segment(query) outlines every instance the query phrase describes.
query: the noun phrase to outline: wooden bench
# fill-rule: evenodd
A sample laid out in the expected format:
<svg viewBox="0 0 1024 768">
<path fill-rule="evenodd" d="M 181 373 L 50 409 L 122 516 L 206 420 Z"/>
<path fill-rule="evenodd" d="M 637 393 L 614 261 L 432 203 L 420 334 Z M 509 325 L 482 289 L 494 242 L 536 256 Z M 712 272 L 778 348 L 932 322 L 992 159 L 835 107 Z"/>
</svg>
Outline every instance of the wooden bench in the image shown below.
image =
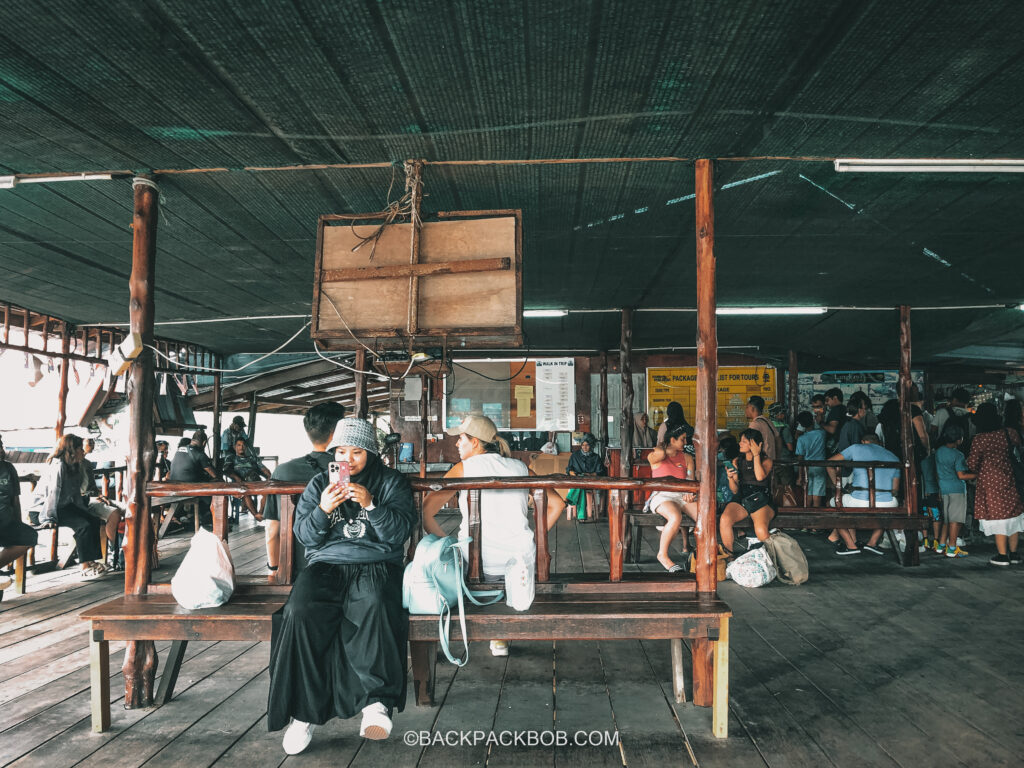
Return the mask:
<svg viewBox="0 0 1024 768">
<path fill-rule="evenodd" d="M 728 630 L 731 611 L 713 592 L 698 592 L 694 577 L 622 574 L 623 505 L 619 503 L 619 489 L 641 489 L 645 482 L 658 488 L 694 490 L 697 483 L 671 480 L 639 481 L 622 478 L 573 478 L 574 484 L 610 491 L 609 518 L 611 553 L 608 581 L 581 574 L 551 574 L 545 525 L 537 525 L 537 598 L 529 610 L 520 614 L 501 604 L 466 611 L 467 634 L 470 641 L 497 639 L 546 641 L 585 640 L 670 640 L 674 692 L 678 701 L 684 701 L 683 639 L 691 642 L 694 705 L 713 707 L 713 732 L 721 738 L 728 734 Z M 170 699 L 188 640 L 270 640 L 274 615 L 284 606 L 289 590 L 292 509 L 290 501 L 281 504 L 281 568 L 261 584 L 251 580 L 240 585 L 230 603 L 218 608 L 187 612 L 175 603 L 167 584 L 151 584 L 147 595 L 128 595 L 82 612 L 81 618 L 90 622 L 93 731 L 109 729 L 109 641 L 173 641 L 155 697 L 155 654 L 145 662 L 149 677 L 142 697 L 159 705 Z M 567 485 L 565 476 L 520 478 L 412 479 L 415 491 L 469 490 L 469 531 L 475 543 L 480 540 L 480 489 L 534 489 L 535 523 L 546 520 L 545 488 Z M 438 625 L 437 616 L 411 616 L 410 647 L 417 704 L 432 704 Z M 302 486 L 273 482 L 222 485 L 198 484 L 187 490 L 180 485 L 153 484 L 150 493 L 160 495 L 214 495 L 215 533 L 227 537 L 227 508 L 225 494 L 300 493 Z M 471 544 L 467 580 L 472 589 L 483 586 L 479 547 Z M 456 628 L 453 643 L 463 639 Z"/>
<path fill-rule="evenodd" d="M 869 507 L 842 507 L 842 487 L 834 487 L 834 506 L 820 507 L 803 506 L 793 507 L 780 507 L 770 524 L 770 528 L 787 529 L 831 529 L 835 528 L 882 529 L 886 531 L 897 559 L 905 565 L 919 565 L 918 550 L 910 541 L 901 557 L 892 532 L 900 529 L 911 533 L 916 540 L 916 532 L 927 530 L 929 521 L 910 505 L 912 496 L 905 494 L 901 507 L 875 507 L 874 477 L 876 469 L 899 469 L 901 473 L 901 489 L 912 481 L 908 466 L 901 462 L 808 461 L 795 458 L 778 462 L 795 467 L 798 487 L 806 488 L 807 468 L 818 467 L 841 469 L 866 468 L 869 476 Z M 645 512 L 641 506 L 631 506 L 626 512 L 626 542 L 628 563 L 639 562 L 644 529 L 662 525 L 666 519 L 654 512 Z M 695 525 L 694 521 L 684 515 L 680 528 L 681 535 L 686 537 Z M 752 521 L 748 517 L 738 523 L 736 527 L 753 529 Z M 644 467 L 634 467 L 634 474 L 643 474 Z"/>
</svg>

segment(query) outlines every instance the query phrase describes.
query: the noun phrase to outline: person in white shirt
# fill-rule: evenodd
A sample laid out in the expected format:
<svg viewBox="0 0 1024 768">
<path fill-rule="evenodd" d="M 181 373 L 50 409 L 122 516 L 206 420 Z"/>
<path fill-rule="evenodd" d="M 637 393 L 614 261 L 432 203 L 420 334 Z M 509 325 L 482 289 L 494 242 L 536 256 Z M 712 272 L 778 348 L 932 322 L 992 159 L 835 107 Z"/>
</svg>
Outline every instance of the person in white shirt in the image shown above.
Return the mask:
<svg viewBox="0 0 1024 768">
<path fill-rule="evenodd" d="M 484 577 L 504 577 L 507 561 L 518 558 L 532 564 L 536 561 L 534 535 L 529 523 L 528 506 L 529 490 L 481 490 L 481 559 Z M 467 416 L 460 425 L 447 430 L 448 434 L 458 437 L 457 449 L 461 460 L 445 474 L 444 478 L 483 477 L 519 477 L 535 474 L 522 462 L 513 458 L 507 442 L 498 435 L 496 426 L 487 416 Z M 423 527 L 426 532 L 439 536 L 447 535 L 436 520 L 436 515 L 456 493 L 440 491 L 428 494 L 424 499 L 422 507 Z M 547 529 L 551 529 L 557 522 L 566 504 L 552 488 L 547 493 Z M 459 501 L 462 517 L 458 538 L 469 537 L 468 492 L 462 492 Z M 496 656 L 508 655 L 507 641 L 491 640 L 491 653 Z"/>
</svg>

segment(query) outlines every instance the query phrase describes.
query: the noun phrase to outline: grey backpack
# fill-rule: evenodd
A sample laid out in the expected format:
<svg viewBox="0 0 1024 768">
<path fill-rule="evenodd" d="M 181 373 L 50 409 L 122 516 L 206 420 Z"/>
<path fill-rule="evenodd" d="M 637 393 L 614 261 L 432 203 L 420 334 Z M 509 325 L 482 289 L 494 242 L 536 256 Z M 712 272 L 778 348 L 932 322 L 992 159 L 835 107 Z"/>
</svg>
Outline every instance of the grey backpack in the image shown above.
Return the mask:
<svg viewBox="0 0 1024 768">
<path fill-rule="evenodd" d="M 790 585 L 798 585 L 807 581 L 809 574 L 808 562 L 798 542 L 792 537 L 782 531 L 774 531 L 769 537 L 768 541 L 764 542 L 764 547 L 775 565 L 780 582 Z"/>
</svg>

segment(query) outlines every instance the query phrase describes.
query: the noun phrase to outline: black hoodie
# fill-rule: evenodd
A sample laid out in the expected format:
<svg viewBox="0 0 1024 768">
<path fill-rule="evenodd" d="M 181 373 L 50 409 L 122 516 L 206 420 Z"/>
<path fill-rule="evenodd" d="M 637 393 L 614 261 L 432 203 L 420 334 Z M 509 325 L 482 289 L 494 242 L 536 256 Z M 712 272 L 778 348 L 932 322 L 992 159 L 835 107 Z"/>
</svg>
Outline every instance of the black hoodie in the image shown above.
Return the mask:
<svg viewBox="0 0 1024 768">
<path fill-rule="evenodd" d="M 402 560 L 405 553 L 404 545 L 417 519 L 412 490 L 406 478 L 398 472 L 383 465 L 377 455 L 368 452 L 366 465 L 361 472 L 351 477 L 351 482 L 363 485 L 372 494 L 373 510 L 363 510 L 353 501 L 345 501 L 329 516 L 318 506 L 322 493 L 329 483 L 328 473 L 322 471 L 309 482 L 296 507 L 296 519 L 293 529 L 295 536 L 305 546 L 307 562 L 351 563 Z"/>
</svg>

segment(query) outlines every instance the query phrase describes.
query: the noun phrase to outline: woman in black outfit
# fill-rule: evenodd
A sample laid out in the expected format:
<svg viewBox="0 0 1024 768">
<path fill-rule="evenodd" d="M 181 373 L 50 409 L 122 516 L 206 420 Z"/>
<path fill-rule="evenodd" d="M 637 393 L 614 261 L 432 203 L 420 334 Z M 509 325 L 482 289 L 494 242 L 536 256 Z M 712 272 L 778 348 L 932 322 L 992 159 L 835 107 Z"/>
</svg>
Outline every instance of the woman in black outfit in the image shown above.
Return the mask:
<svg viewBox="0 0 1024 768">
<path fill-rule="evenodd" d="M 327 471 L 311 479 L 297 505 L 294 534 L 305 548 L 308 567 L 299 574 L 283 611 L 275 617 L 271 649 L 268 727 L 272 732 L 289 724 L 282 743 L 287 754 L 299 754 L 309 745 L 314 727 L 334 717 L 349 718 L 362 712 L 361 737 L 384 740 L 391 733 L 391 713 L 405 704 L 408 617 L 402 605 L 404 543 L 412 531 L 416 516 L 410 484 L 400 473 L 381 464 L 374 427 L 366 421 L 351 418 L 340 421 L 335 432 L 335 460 L 350 463 L 351 479 L 347 484 L 330 485 Z"/>
<path fill-rule="evenodd" d="M 752 519 L 757 540 L 762 542 L 767 540 L 769 533 L 769 524 L 776 514 L 771 502 L 771 480 L 772 462 L 763 450 L 763 435 L 757 428 L 742 431 L 739 443 L 740 454 L 727 469 L 731 491 L 735 494 L 734 499 L 727 504 L 720 519 L 721 544 L 727 554 L 731 556 L 734 539 L 733 525 L 748 516 Z"/>
</svg>

